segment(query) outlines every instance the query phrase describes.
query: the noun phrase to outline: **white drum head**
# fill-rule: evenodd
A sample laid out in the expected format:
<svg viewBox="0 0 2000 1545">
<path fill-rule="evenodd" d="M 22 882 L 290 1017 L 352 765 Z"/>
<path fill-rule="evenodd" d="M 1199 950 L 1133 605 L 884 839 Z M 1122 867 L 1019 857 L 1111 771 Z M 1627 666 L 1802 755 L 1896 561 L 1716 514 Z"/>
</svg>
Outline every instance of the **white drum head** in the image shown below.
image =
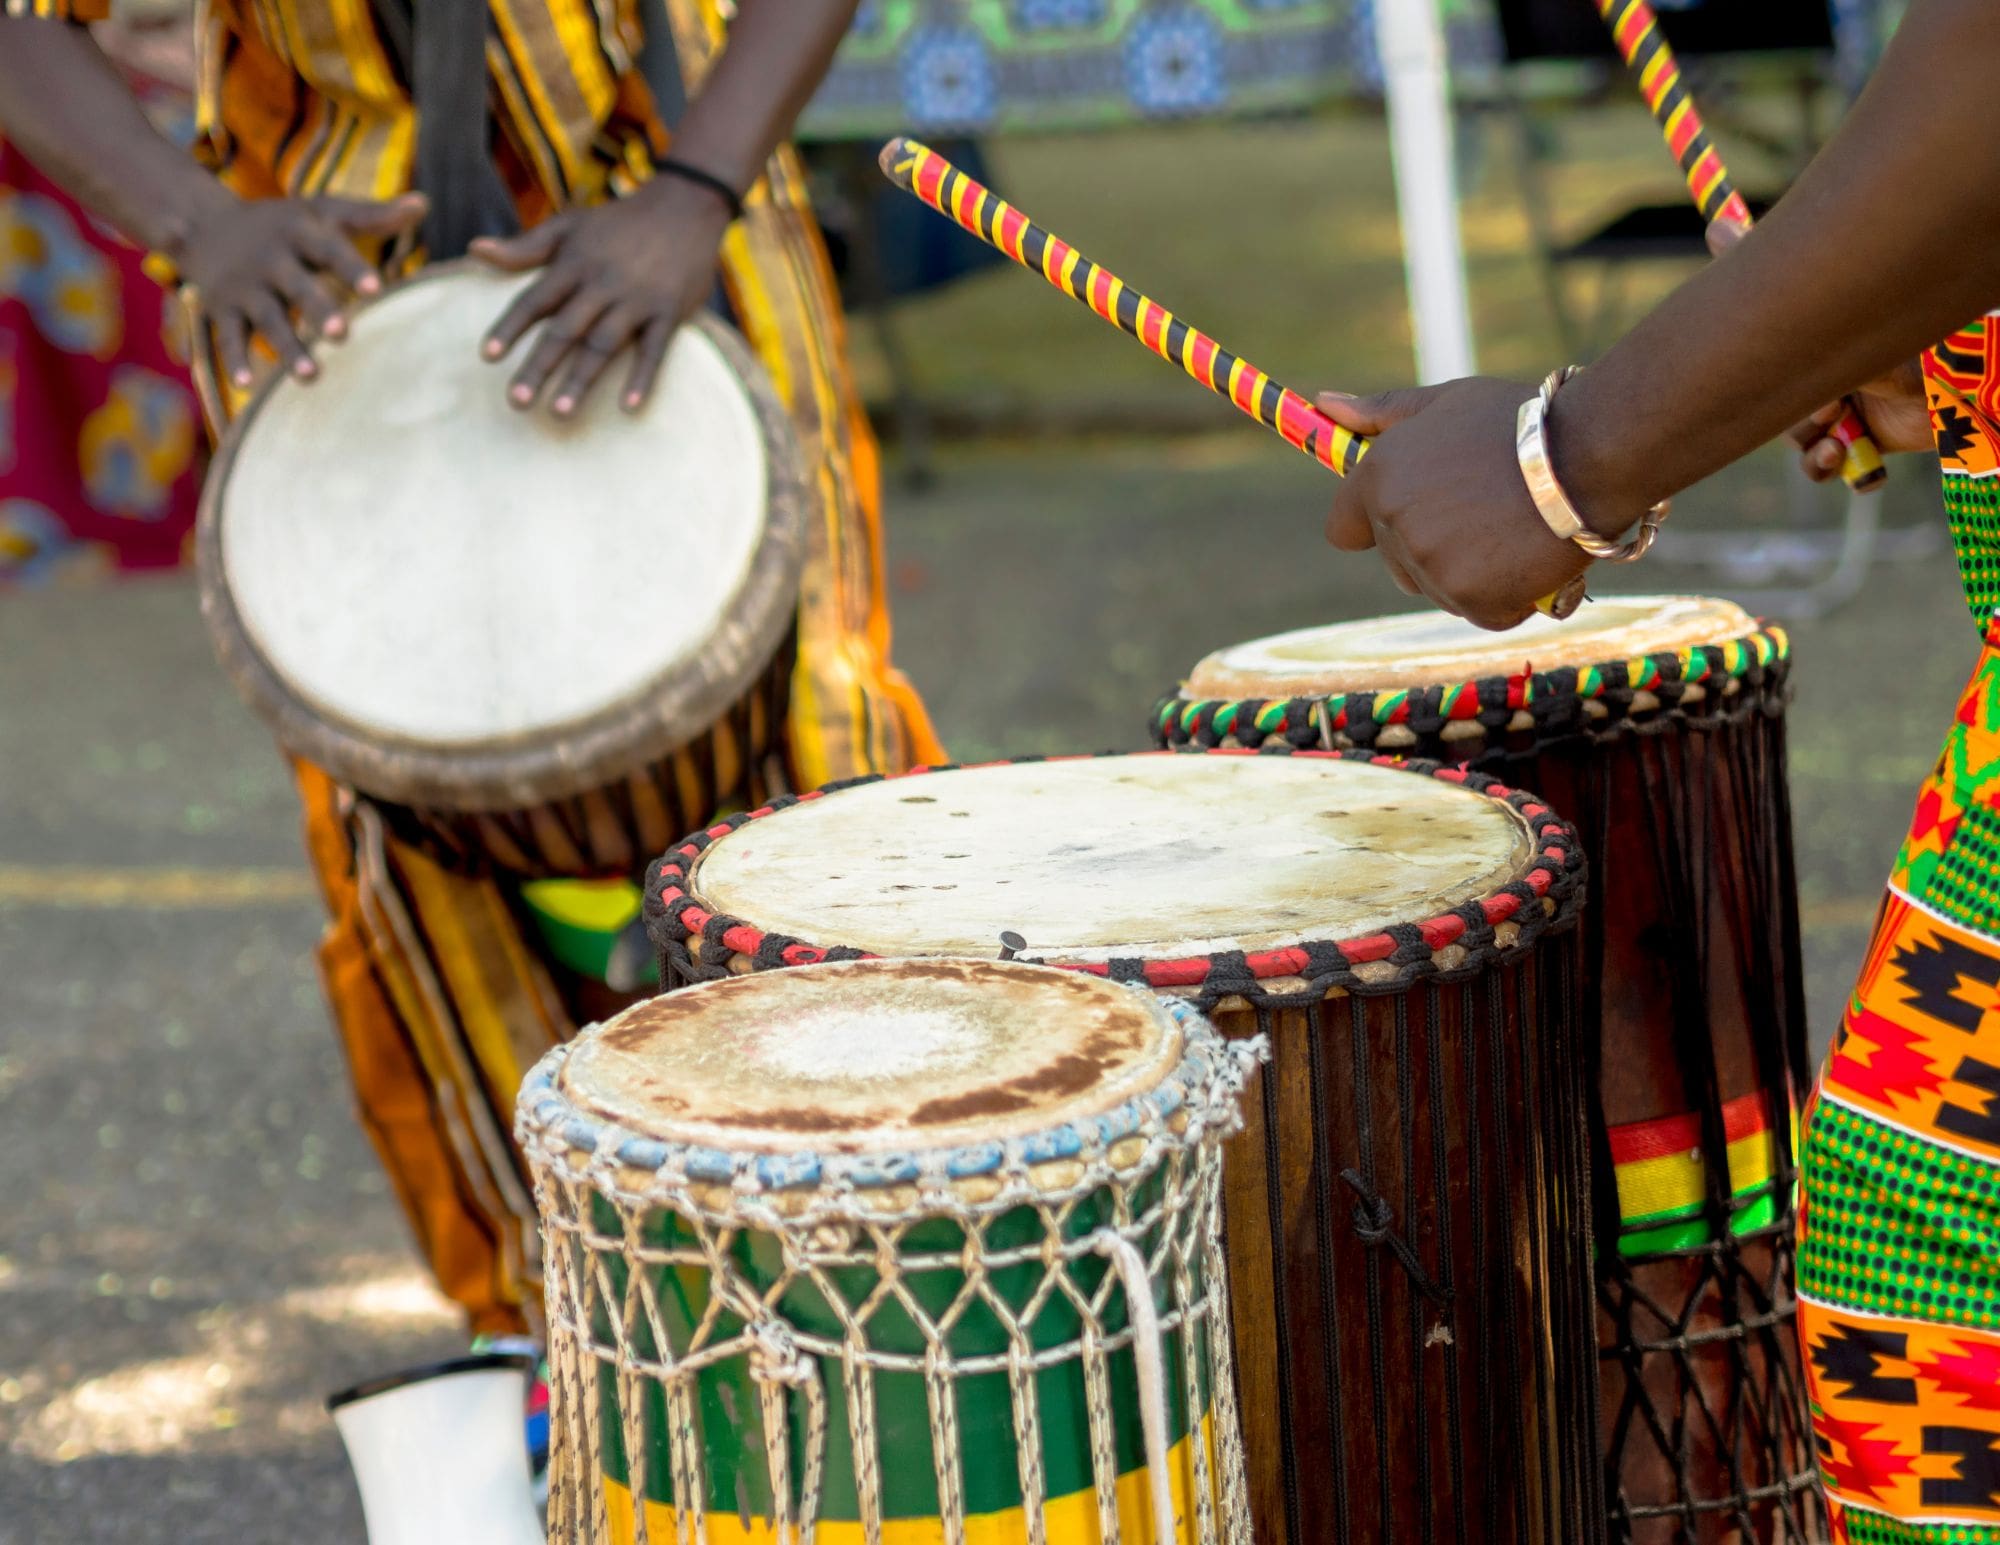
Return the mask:
<svg viewBox="0 0 2000 1545">
<path fill-rule="evenodd" d="M 295 747 L 377 794 L 422 797 L 410 789 L 378 786 L 372 748 L 448 764 L 470 752 L 508 748 L 574 763 L 572 741 L 613 718 L 675 701 L 677 684 L 700 681 L 695 700 L 715 695 L 718 664 L 733 697 L 767 661 L 796 588 L 796 536 L 770 519 L 795 482 L 783 423 L 742 347 L 707 317 L 679 330 L 652 399 L 637 416 L 620 408 L 621 357 L 572 423 L 508 405 L 507 378 L 535 335 L 497 366 L 478 356 L 478 341 L 528 279 L 459 268 L 428 274 L 356 313 L 347 343 L 321 349 L 321 380 L 277 379 L 235 430 L 207 490 L 214 533 L 212 586 L 227 595 L 223 629 L 237 632 L 296 721 L 322 721 L 324 729 Z M 723 705 L 690 701 L 679 741 L 693 738 Z M 772 547 L 792 558 L 774 606 L 767 571 Z"/>
<path fill-rule="evenodd" d="M 1534 848 L 1527 822 L 1504 801 L 1420 774 L 1336 759 L 1159 754 L 969 768 L 855 786 L 746 822 L 704 851 L 688 885 L 703 908 L 821 946 L 847 946 L 890 956 L 995 956 L 1001 931 L 1018 932 L 1036 958 L 1075 963 L 1121 958 L 1170 959 L 1369 935 L 1391 924 L 1421 921 L 1514 881 L 1529 867 Z"/>
<path fill-rule="evenodd" d="M 946 1147 L 1034 1132 L 1105 1111 L 1159 1086 L 1180 1060 L 1184 1037 L 1161 1002 L 1129 988 L 1064 970 L 988 961 L 862 961 L 752 974 L 663 995 L 631 1008 L 576 1041 L 556 1085 L 576 1107 L 645 1137 L 737 1151 L 859 1153 Z"/>
<path fill-rule="evenodd" d="M 1349 622 L 1294 631 L 1226 648 L 1206 657 L 1189 675 L 1184 691 L 1188 698 L 1280 698 L 1416 688 L 1635 658 L 1651 653 L 1725 642 L 1756 631 L 1756 621 L 1731 601 L 1695 596 L 1640 596 L 1592 600 L 1563 622 L 1538 614 L 1511 630 L 1496 634 L 1436 611 Z"/>
</svg>

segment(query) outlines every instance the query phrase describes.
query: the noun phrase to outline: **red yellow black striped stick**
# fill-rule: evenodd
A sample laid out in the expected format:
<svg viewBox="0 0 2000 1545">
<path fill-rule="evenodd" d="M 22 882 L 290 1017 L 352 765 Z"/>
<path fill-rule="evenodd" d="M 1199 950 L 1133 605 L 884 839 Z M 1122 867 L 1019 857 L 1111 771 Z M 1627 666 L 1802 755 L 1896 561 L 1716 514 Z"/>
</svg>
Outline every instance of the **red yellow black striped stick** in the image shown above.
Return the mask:
<svg viewBox="0 0 2000 1545">
<path fill-rule="evenodd" d="M 892 181 L 1014 261 L 1031 270 L 1114 325 L 1335 472 L 1346 475 L 1364 451 L 1365 443 L 1300 396 L 1186 323 L 1032 221 L 934 151 L 916 141 L 900 137 L 887 143 L 880 155 L 881 167 Z"/>
<path fill-rule="evenodd" d="M 1686 180 L 1691 197 L 1707 224 L 1725 217 L 1747 229 L 1753 221 L 1705 127 L 1648 0 L 1597 0 L 1598 8 Z M 1851 400 L 1828 432 L 1844 449 L 1843 477 L 1856 491 L 1878 488 L 1888 475 L 1880 454 Z"/>
<path fill-rule="evenodd" d="M 1216 393 L 1334 472 L 1346 476 L 1365 452 L 1368 444 L 1300 396 L 1137 291 L 1020 212 L 929 148 L 900 136 L 885 145 L 878 159 L 890 180 L 1001 253 L 1029 269 Z M 1582 577 L 1537 605 L 1546 615 L 1569 616 L 1584 597 Z"/>
</svg>

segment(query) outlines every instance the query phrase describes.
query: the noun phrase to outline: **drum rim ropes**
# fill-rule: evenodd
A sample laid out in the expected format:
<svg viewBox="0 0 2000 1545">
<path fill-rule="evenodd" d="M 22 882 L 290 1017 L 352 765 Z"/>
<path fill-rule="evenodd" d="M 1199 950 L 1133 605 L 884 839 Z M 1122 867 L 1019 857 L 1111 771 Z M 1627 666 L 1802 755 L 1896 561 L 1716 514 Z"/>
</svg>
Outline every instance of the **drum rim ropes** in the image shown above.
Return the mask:
<svg viewBox="0 0 2000 1545">
<path fill-rule="evenodd" d="M 909 1527 L 955 1539 L 1005 1526 L 966 1486 L 984 1456 L 971 1434 L 1005 1406 L 1020 1462 L 985 1487 L 1017 1496 L 1010 1528 L 1054 1545 L 1121 1528 L 1156 1538 L 1163 1509 L 1171 1539 L 1248 1545 L 1218 1239 L 1220 1140 L 1239 1127 L 1238 1098 L 1261 1047 L 1226 1043 L 1192 1008 L 1075 975 L 1012 963 L 872 961 L 714 983 L 643 1003 L 548 1054 L 524 1082 L 516 1129 L 534 1175 L 549 1256 L 553 1452 L 550 1540 L 738 1538 L 740 1527 L 780 1541 L 902 1538 Z M 921 1050 L 894 1035 L 838 1054 L 863 1059 L 820 1111 L 796 1108 L 797 1093 L 825 1077 L 815 1033 L 831 1008 L 914 1024 Z M 1050 1014 L 1070 1022 L 1069 1039 L 992 1061 L 963 1049 Z M 929 1432 L 931 1517 L 893 1510 L 891 1466 L 921 1465 L 912 1420 Z M 670 1448 L 671 1496 L 705 1501 L 668 1519 L 645 1467 L 609 1476 L 609 1439 L 652 1462 Z M 751 1409 L 709 1432 L 703 1400 L 737 1368 Z M 690 1333 L 636 1263 L 683 1283 L 674 1293 L 710 1304 Z M 1088 1454 L 1067 1448 L 1054 1469 L 1046 1445 L 1081 1436 L 1050 1400 L 1087 1406 Z M 717 1478 L 718 1441 L 758 1476 L 754 1496 Z M 739 1029 L 757 1048 L 737 1059 L 688 1048 Z M 1058 1285 L 1077 1332 L 1048 1330 L 1040 1294 Z M 924 1078 L 927 1058 L 938 1070 L 921 1105 L 904 1104 L 896 1083 Z M 1118 1455 L 1139 1424 L 1141 1470 L 1120 1470 Z M 940 1293 L 918 1279 L 962 1271 L 964 1285 Z M 1002 1305 L 1021 1314 L 1020 1334 L 1001 1335 Z M 1173 1443 L 1170 1412 L 1201 1441 Z M 1084 1484 L 1056 1492 L 1058 1473 L 1081 1469 Z M 628 1267 L 621 1288 L 603 1263 L 612 1252 Z M 982 1303 L 1000 1320 L 974 1330 L 971 1311 Z"/>
<path fill-rule="evenodd" d="M 230 587 L 224 548 L 232 470 L 273 398 L 280 392 L 329 390 L 326 380 L 303 386 L 281 375 L 265 384 L 224 434 L 203 492 L 195 542 L 202 604 L 213 645 L 237 690 L 288 748 L 377 800 L 462 815 L 490 814 L 588 794 L 696 741 L 765 675 L 793 625 L 806 539 L 807 487 L 792 425 L 764 368 L 731 327 L 703 312 L 682 323 L 718 351 L 741 385 L 765 451 L 767 480 L 762 532 L 734 593 L 718 605 L 724 624 L 706 646 L 689 652 L 616 701 L 580 713 L 566 722 L 478 739 L 433 742 L 357 723 L 311 701 L 260 649 Z M 492 271 L 465 262 L 436 265 L 397 285 L 356 311 L 358 326 L 391 297 Z M 502 394 L 505 373 L 475 361 L 480 389 Z M 588 482 L 588 450 L 579 450 L 577 479 Z M 669 613 L 676 604 L 669 579 L 658 604 Z M 593 866 L 561 863 L 547 872 L 590 872 Z M 337 378 L 340 355 L 333 350 L 324 375 Z M 506 292 L 495 286 L 496 307 Z"/>
<path fill-rule="evenodd" d="M 1296 759 L 1381 767 L 1468 789 L 1507 805 L 1523 819 L 1536 845 L 1536 861 L 1519 879 L 1455 909 L 1351 939 L 1303 939 L 1293 945 L 1255 952 L 1211 952 L 1164 959 L 1069 959 L 1024 953 L 1029 945 L 999 947 L 1027 964 L 1051 965 L 1150 988 L 1184 993 L 1206 1007 L 1226 1000 L 1324 996 L 1333 990 L 1384 991 L 1427 977 L 1454 973 L 1485 958 L 1485 952 L 1509 949 L 1573 922 L 1582 902 L 1583 860 L 1570 827 L 1537 797 L 1480 774 L 1436 763 L 1345 750 L 1290 752 Z M 697 901 L 692 882 L 703 853 L 728 834 L 788 809 L 855 788 L 993 768 L 1197 755 L 1242 756 L 1265 753 L 1220 749 L 1210 752 L 1105 753 L 1079 756 L 1009 758 L 975 764 L 946 764 L 843 780 L 730 816 L 690 836 L 648 867 L 643 908 L 650 935 L 662 956 L 663 982 L 705 979 L 722 973 L 699 957 L 719 946 L 764 968 L 876 957 L 862 951 L 767 933 L 749 920 L 710 912 Z M 1509 943 L 1495 944 L 1494 929 L 1511 928 Z"/>
<path fill-rule="evenodd" d="M 1229 1034 L 1270 1033 L 1277 1058 L 1245 1112 L 1257 1132 L 1232 1144 L 1223 1158 L 1231 1221 L 1226 1220 L 1253 1516 L 1259 1540 L 1391 1542 L 1579 1540 L 1602 1508 L 1596 1488 L 1588 1162 L 1579 1060 L 1554 1043 L 1545 1069 L 1521 1053 L 1531 1036 L 1561 1042 L 1574 1015 L 1574 929 L 1584 874 L 1573 832 L 1538 799 L 1474 772 L 1374 755 L 1273 750 L 1027 759 L 856 780 L 722 821 L 675 847 L 648 871 L 647 921 L 670 984 L 863 956 L 827 937 L 794 938 L 717 910 L 701 896 L 699 862 L 734 833 L 856 788 L 950 813 L 953 778 L 1098 768 L 1084 783 L 1115 788 L 1123 763 L 1171 770 L 1204 762 L 1239 770 L 1251 823 L 1272 820 L 1253 800 L 1256 775 L 1355 768 L 1350 789 L 1420 779 L 1503 806 L 1525 838 L 1504 867 L 1475 868 L 1456 908 L 1397 903 L 1388 927 L 1370 910 L 1361 937 L 1314 939 L 1309 928 L 1215 952 L 1118 959 L 1115 946 L 1019 955 L 1191 1000 Z M 1186 900 L 1196 938 L 1231 933 L 1232 918 L 1170 873 L 1157 876 L 1161 893 Z M 1039 816 L 1050 846 L 1092 834 Z M 997 829 L 1033 852 L 1035 815 Z M 1071 918 L 1043 917 L 1044 929 L 1085 928 L 1082 900 Z M 1386 854 L 1401 827 L 1385 822 L 1377 839 Z M 1407 1428 L 1412 1452 L 1382 1447 Z M 1431 1122 L 1431 1102 L 1463 1114 Z M 1426 803 L 1396 796 L 1395 805 L 1421 815 Z M 1019 953 L 1027 942 L 1004 935 L 996 947 Z"/>
<path fill-rule="evenodd" d="M 1731 638 L 1592 662 L 1384 690 L 1312 691 L 1283 696 L 1189 696 L 1184 688 L 1159 700 L 1148 726 L 1157 745 L 1257 749 L 1273 739 L 1299 749 L 1371 749 L 1466 760 L 1496 747 L 1506 735 L 1531 732 L 1539 747 L 1574 736 L 1607 737 L 1666 720 L 1698 723 L 1730 712 L 1783 705 L 1791 642 L 1783 626 L 1745 616 L 1754 626 Z M 1632 603 L 1685 599 L 1647 596 L 1611 598 Z M 1221 662 L 1228 650 L 1208 658 Z"/>
</svg>

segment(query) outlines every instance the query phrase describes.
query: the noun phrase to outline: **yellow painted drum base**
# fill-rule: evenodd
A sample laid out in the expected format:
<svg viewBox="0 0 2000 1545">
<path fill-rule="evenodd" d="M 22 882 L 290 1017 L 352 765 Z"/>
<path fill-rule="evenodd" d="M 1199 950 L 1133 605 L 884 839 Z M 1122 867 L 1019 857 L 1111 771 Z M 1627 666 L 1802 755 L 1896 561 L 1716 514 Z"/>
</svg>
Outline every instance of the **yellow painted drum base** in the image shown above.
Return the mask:
<svg viewBox="0 0 2000 1545">
<path fill-rule="evenodd" d="M 654 1545 L 681 1540 L 683 1528 L 710 1545 L 793 1545 L 776 1531 L 770 1519 L 708 1514 L 703 1537 L 694 1518 L 683 1519 L 675 1508 L 649 1501 L 646 1508 L 648 1539 Z M 1053 1545 L 1106 1545 L 1094 1494 L 1081 1492 L 1048 1501 L 1043 1513 L 1045 1537 Z M 1120 1545 L 1158 1545 L 1148 1499 L 1148 1471 L 1142 1470 L 1120 1476 L 1116 1485 Z M 1168 1468 L 1175 1515 L 1181 1524 L 1176 1540 L 1192 1545 L 1198 1540 L 1195 1459 L 1193 1444 L 1185 1438 L 1169 1452 Z M 999 1512 L 969 1516 L 964 1520 L 963 1545 L 1018 1545 L 1030 1537 L 1026 1512 L 1018 1507 Z M 880 1545 L 951 1545 L 943 1520 L 936 1518 L 884 1519 L 879 1537 Z M 638 1545 L 631 1492 L 614 1481 L 607 1481 L 607 1506 L 611 1545 Z M 817 1545 L 869 1545 L 868 1529 L 858 1521 L 822 1520 L 813 1534 Z M 1212 1423 L 1203 1423 L 1211 1474 L 1216 1473 Z"/>
</svg>

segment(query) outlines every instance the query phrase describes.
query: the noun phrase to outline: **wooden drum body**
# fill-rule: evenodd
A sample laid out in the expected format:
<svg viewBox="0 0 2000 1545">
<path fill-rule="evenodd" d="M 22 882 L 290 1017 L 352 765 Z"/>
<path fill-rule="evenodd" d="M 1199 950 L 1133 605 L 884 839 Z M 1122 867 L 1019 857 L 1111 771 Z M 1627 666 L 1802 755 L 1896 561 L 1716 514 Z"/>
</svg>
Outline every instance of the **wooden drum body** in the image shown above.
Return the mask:
<svg viewBox="0 0 2000 1545">
<path fill-rule="evenodd" d="M 285 747 L 385 806 L 402 829 L 454 858 L 540 876 L 634 876 L 677 835 L 732 799 L 752 804 L 787 786 L 781 748 L 803 540 L 804 493 L 792 429 L 760 367 L 731 329 L 704 314 L 680 329 L 648 407 L 629 415 L 604 388 L 569 423 L 507 405 L 504 371 L 479 358 L 477 342 L 524 280 L 449 265 L 426 273 L 356 313 L 346 343 L 326 349 L 320 381 L 276 377 L 229 430 L 205 486 L 197 546 L 205 616 L 225 669 Z"/>
<path fill-rule="evenodd" d="M 1820 1539 L 1808 1408 L 1794 1344 L 1792 1115 L 1810 1088 L 1784 735 L 1787 638 L 1726 602 L 1686 596 L 1596 601 L 1565 624 L 1538 618 L 1507 635 L 1486 634 L 1435 612 L 1307 630 L 1218 651 L 1154 715 L 1155 738 L 1168 745 L 1357 747 L 1446 760 L 1534 790 L 1579 828 L 1594 870 L 1583 932 L 1592 1110 L 1607 1533 L 1589 1537 L 1640 1542 Z"/>
<path fill-rule="evenodd" d="M 722 823 L 673 849 L 649 874 L 646 912 L 671 984 L 862 955 L 936 959 L 1018 950 L 1052 966 L 1127 981 L 1200 1006 L 1230 1038 L 1270 1037 L 1274 1061 L 1224 1158 L 1225 1234 L 1252 1518 L 1258 1542 L 1576 1541 L 1597 1515 L 1587 1154 L 1581 1062 L 1572 1043 L 1575 990 L 1572 918 L 1582 881 L 1571 832 L 1540 803 L 1475 775 L 1354 756 L 1219 753 L 1065 759 L 938 771 L 848 784 Z"/>
<path fill-rule="evenodd" d="M 647 1001 L 550 1054 L 523 1085 L 518 1130 L 534 1172 L 547 1249 L 553 1419 L 549 1540 L 567 1545 L 1023 1541 L 1060 1545 L 1249 1545 L 1219 1253 L 1220 1139 L 1235 1129 L 1242 1084 L 1261 1047 L 1228 1047 L 1194 1010 L 1073 973 L 995 962 L 869 962 L 747 977 Z"/>
</svg>

